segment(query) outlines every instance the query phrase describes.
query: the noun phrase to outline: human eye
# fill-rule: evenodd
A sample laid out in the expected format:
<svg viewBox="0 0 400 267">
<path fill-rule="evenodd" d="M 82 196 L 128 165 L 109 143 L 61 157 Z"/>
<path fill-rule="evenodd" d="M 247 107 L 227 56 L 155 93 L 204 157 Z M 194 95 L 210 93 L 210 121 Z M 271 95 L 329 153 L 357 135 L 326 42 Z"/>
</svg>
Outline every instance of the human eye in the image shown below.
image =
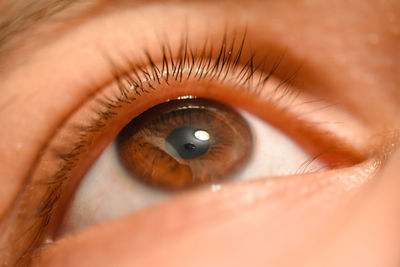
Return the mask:
<svg viewBox="0 0 400 267">
<path fill-rule="evenodd" d="M 227 32 L 222 39 L 201 44 L 197 50 L 188 37 L 183 38 L 174 49 L 167 42 L 160 45 L 158 57 L 146 49 L 135 63 L 128 59 L 118 64 L 109 58 L 113 80 L 92 97 L 70 116 L 42 156 L 37 177 L 43 195 L 38 195 L 35 213 L 40 214 L 41 223 L 36 231 L 44 231 L 60 237 L 107 220 L 131 213 L 174 194 L 171 190 L 187 189 L 197 185 L 209 184 L 213 188 L 224 186 L 223 181 L 236 176 L 236 180 L 278 176 L 349 166 L 362 160 L 358 150 L 344 150 L 340 140 L 325 127 L 316 128 L 309 124 L 319 122 L 301 115 L 314 114 L 314 109 L 322 109 L 317 113 L 322 113 L 328 104 L 295 90 L 289 83 L 294 74 L 289 72 L 288 77 L 277 78 L 275 74 L 279 72 L 279 65 L 284 60 L 280 54 L 270 62 L 266 60 L 268 54 L 258 56 L 249 48 L 244 35 L 229 37 Z M 169 149 L 166 144 L 169 137 L 182 128 L 186 131 L 204 130 L 215 143 L 208 144 L 207 152 L 198 159 L 185 159 Z M 92 171 L 116 161 L 127 174 L 122 178 L 115 172 L 108 175 L 104 169 L 96 170 L 105 177 L 118 179 L 100 189 L 98 183 L 105 183 L 103 178 L 80 189 L 80 182 L 86 182 L 85 174 L 107 144 L 116 139 L 117 156 L 97 165 Z M 121 179 L 129 179 L 137 184 L 121 184 Z M 130 190 L 122 197 L 122 188 Z M 183 138 L 171 136 L 178 142 Z M 49 226 L 42 226 L 45 219 Z M 109 193 L 107 198 L 102 190 Z M 75 194 L 75 202 L 70 200 Z M 75 203 L 84 203 L 85 207 Z M 95 174 L 89 176 L 102 177 Z"/>
<path fill-rule="evenodd" d="M 142 145 L 160 148 L 164 151 L 158 154 L 146 149 L 128 153 L 134 156 L 149 151 L 151 155 L 173 156 L 165 146 L 158 146 L 151 142 L 164 142 L 174 130 L 189 126 L 185 124 L 162 124 L 160 117 L 170 116 L 154 109 L 172 108 L 187 110 L 194 115 L 208 110 L 210 114 L 229 114 L 240 118 L 232 121 L 244 121 L 238 126 L 227 122 L 225 128 L 236 127 L 231 132 L 240 128 L 246 137 L 232 138 L 213 162 L 202 163 L 204 167 L 190 170 L 202 171 L 239 152 L 244 153 L 243 160 L 232 163 L 238 170 L 205 178 L 207 173 L 187 188 L 199 185 L 198 191 L 229 187 L 229 179 L 269 178 L 273 176 L 285 176 L 315 171 L 326 172 L 355 165 L 369 158 L 365 142 L 369 133 L 366 127 L 347 114 L 346 108 L 312 90 L 305 90 L 301 81 L 302 74 L 310 70 L 306 60 L 296 60 L 288 50 L 284 56 L 283 49 L 276 49 L 272 41 L 259 40 L 256 30 L 250 24 L 241 32 L 233 26 L 197 32 L 195 26 L 168 29 L 130 39 L 141 44 L 131 50 L 126 48 L 124 43 L 125 37 L 114 40 L 106 49 L 102 47 L 95 52 L 101 64 L 89 63 L 89 59 L 80 64 L 92 67 L 90 78 L 74 73 L 72 68 L 68 69 L 72 81 L 77 79 L 74 75 L 79 76 L 81 92 L 87 95 L 78 102 L 65 91 L 57 96 L 68 98 L 74 107 L 67 112 L 40 156 L 38 163 L 31 176 L 30 189 L 24 193 L 23 204 L 27 212 L 20 216 L 16 225 L 25 232 L 30 247 L 40 246 L 46 240 L 51 244 L 59 231 L 65 219 L 74 220 L 77 215 L 72 212 L 81 195 L 88 196 L 91 189 L 97 195 L 101 195 L 96 184 L 85 187 L 88 170 L 105 174 L 104 164 L 93 164 L 98 157 L 113 157 L 114 164 L 120 164 L 127 156 L 115 155 L 128 146 L 140 145 L 137 141 L 124 146 L 122 135 L 134 136 L 128 127 L 141 117 L 143 131 L 161 131 L 156 127 L 168 128 L 157 141 L 147 140 Z M 126 172 L 123 177 L 113 174 L 106 177 L 130 183 L 141 179 L 146 181 L 137 185 L 152 191 L 146 196 L 152 204 L 154 194 L 163 195 L 161 199 L 179 194 L 186 188 L 186 183 L 180 184 L 180 192 L 172 192 L 164 187 L 175 186 L 169 181 L 159 182 L 168 175 L 168 160 L 165 164 L 153 164 L 151 159 L 147 165 L 155 165 L 138 170 L 129 171 L 129 167 L 138 166 L 138 161 L 123 164 L 120 169 Z M 121 212 L 110 212 L 114 207 L 99 210 L 102 218 L 96 221 L 84 216 L 88 226 L 127 214 L 131 214 L 138 209 L 134 206 L 126 205 Z M 102 200 L 109 203 L 117 201 L 119 207 L 124 204 L 119 191 L 110 189 L 115 183 L 106 186 L 109 199 Z M 260 162 L 266 161 L 275 163 L 265 169 L 251 165 L 253 159 Z M 57 85 L 66 90 L 74 83 L 68 84 L 64 75 Z M 200 129 L 213 138 L 214 134 L 203 125 L 190 128 L 195 131 Z M 280 140 L 269 147 L 264 147 L 272 135 Z M 160 165 L 161 175 L 147 175 Z M 233 143 L 245 140 L 250 142 L 241 144 L 233 150 Z M 282 164 L 277 159 L 288 160 L 285 168 L 279 169 Z M 60 230 L 66 232 L 80 230 L 83 226 L 79 225 L 74 229 Z M 185 117 L 175 110 L 172 114 L 179 119 Z M 90 54 L 90 49 L 83 49 L 82 55 Z M 262 153 L 257 154 L 254 150 L 263 146 Z M 188 22 L 198 26 L 195 17 Z M 139 161 L 146 163 L 148 156 L 143 156 Z M 266 151 L 271 153 L 267 158 L 262 156 Z M 372 167 L 360 164 L 362 170 Z M 78 64 L 78 55 L 71 62 Z M 133 189 L 129 196 L 137 194 Z M 288 149 L 281 152 L 282 146 Z"/>
<path fill-rule="evenodd" d="M 72 150 L 62 155 L 62 165 L 72 166 L 88 149 L 89 144 L 98 142 L 95 138 L 108 140 L 115 138 L 86 177 L 80 179 L 83 183 L 76 194 L 58 234 L 62 236 L 103 221 L 137 211 L 197 185 L 209 185 L 211 190 L 220 190 L 226 180 L 238 180 L 287 175 L 348 166 L 361 160 L 356 153 L 342 150 L 338 145 L 306 140 L 306 135 L 321 135 L 332 141 L 333 136 L 311 127 L 306 127 L 294 114 L 295 108 L 313 100 L 291 92 L 292 88 L 272 76 L 280 61 L 275 61 L 270 70 L 263 69 L 268 62 L 262 61 L 256 66 L 256 57 L 251 55 L 249 59 L 240 59 L 246 48 L 244 37 L 236 43 L 235 35 L 231 42 L 225 37 L 217 47 L 202 45 L 200 51 L 195 52 L 186 38 L 179 46 L 178 52 L 174 54 L 162 43 L 159 63 L 146 50 L 146 63 L 135 66 L 128 63 L 129 69 L 121 74 L 115 74 L 115 82 L 110 88 L 113 94 L 97 96 L 91 109 L 98 111 L 88 126 L 81 126 L 80 138 L 73 146 Z M 57 188 L 69 175 L 64 168 L 53 177 Z M 288 131 L 299 128 L 299 132 L 291 138 L 278 130 L 286 124 Z M 109 137 L 96 137 L 102 135 L 113 122 L 117 125 Z M 305 151 L 291 139 L 301 139 L 309 146 L 309 151 Z M 268 124 L 271 119 L 276 116 L 275 127 Z M 196 133 L 206 135 L 202 140 L 195 137 Z M 314 100 L 319 108 L 324 108 L 324 104 Z M 152 105 L 144 104 L 148 98 Z M 120 122 L 121 118 L 128 118 L 124 122 Z M 138 110 L 137 105 L 145 106 Z M 124 112 L 135 112 L 128 115 Z"/>
</svg>

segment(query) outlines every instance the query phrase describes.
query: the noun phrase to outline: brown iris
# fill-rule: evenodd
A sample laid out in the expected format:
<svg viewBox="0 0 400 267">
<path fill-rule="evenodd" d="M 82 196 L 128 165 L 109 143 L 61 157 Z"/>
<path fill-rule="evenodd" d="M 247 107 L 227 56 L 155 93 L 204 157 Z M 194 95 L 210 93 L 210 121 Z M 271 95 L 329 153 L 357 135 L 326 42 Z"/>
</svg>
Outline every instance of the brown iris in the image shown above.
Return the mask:
<svg viewBox="0 0 400 267">
<path fill-rule="evenodd" d="M 228 177 L 241 169 L 251 155 L 252 147 L 252 138 L 250 130 L 246 122 L 241 115 L 231 108 L 221 103 L 205 99 L 182 99 L 180 100 L 173 100 L 156 106 L 148 110 L 130 122 L 120 133 L 117 139 L 117 148 L 120 159 L 125 168 L 135 177 L 153 186 L 168 189 L 181 189 L 209 182 L 214 182 Z"/>
</svg>

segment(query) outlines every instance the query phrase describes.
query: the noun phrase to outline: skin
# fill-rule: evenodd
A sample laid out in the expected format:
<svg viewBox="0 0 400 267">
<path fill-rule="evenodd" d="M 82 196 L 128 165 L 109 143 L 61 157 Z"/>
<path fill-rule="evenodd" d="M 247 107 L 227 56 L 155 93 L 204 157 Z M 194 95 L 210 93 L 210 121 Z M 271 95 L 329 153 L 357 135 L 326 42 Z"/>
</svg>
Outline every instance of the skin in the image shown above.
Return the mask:
<svg viewBox="0 0 400 267">
<path fill-rule="evenodd" d="M 113 58 L 120 54 L 134 57 L 136 50 L 145 47 L 154 50 L 158 32 L 167 32 L 173 46 L 178 43 L 181 31 L 172 29 L 184 29 L 185 20 L 175 18 L 190 17 L 190 30 L 200 36 L 211 29 L 216 33 L 221 33 L 226 22 L 232 27 L 247 25 L 250 38 L 254 38 L 255 46 L 279 47 L 288 51 L 289 62 L 302 61 L 306 67 L 297 77 L 295 85 L 308 94 L 318 97 L 329 103 L 340 103 L 340 112 L 333 109 L 331 116 L 339 115 L 347 123 L 354 126 L 344 134 L 339 127 L 333 130 L 355 148 L 365 159 L 360 165 L 316 173 L 274 178 L 265 177 L 252 181 L 227 184 L 218 194 L 205 189 L 181 195 L 149 209 L 90 228 L 71 236 L 57 240 L 55 244 L 44 249 L 32 264 L 39 266 L 312 266 L 397 266 L 400 262 L 400 199 L 399 188 L 400 154 L 395 152 L 399 124 L 400 44 L 400 3 L 396 1 L 319 1 L 279 1 L 191 2 L 146 3 L 130 4 L 124 1 L 104 2 L 91 6 L 82 5 L 58 15 L 67 19 L 59 24 L 46 24 L 34 29 L 43 37 L 25 36 L 28 45 L 2 57 L 0 112 L 0 123 L 6 131 L 0 131 L 0 217 L 2 230 L 12 229 L 16 201 L 29 184 L 28 177 L 34 167 L 38 155 L 60 127 L 61 122 L 81 106 L 93 92 L 111 80 L 107 62 L 101 51 L 107 51 Z M 5 266 L 14 252 L 7 245 L 9 240 L 1 236 L 2 254 L 0 258 Z"/>
</svg>

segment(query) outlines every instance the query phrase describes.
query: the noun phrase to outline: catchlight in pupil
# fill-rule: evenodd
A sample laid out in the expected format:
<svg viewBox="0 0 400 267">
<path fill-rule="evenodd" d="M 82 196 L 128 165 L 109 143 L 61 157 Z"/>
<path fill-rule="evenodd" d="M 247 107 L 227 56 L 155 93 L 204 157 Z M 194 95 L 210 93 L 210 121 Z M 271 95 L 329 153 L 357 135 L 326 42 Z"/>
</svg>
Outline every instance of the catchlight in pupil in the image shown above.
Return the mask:
<svg viewBox="0 0 400 267">
<path fill-rule="evenodd" d="M 194 136 L 198 139 L 204 141 L 208 141 L 210 139 L 210 135 L 206 131 L 202 130 L 197 130 L 194 132 Z"/>
<path fill-rule="evenodd" d="M 120 161 L 125 168 L 131 175 L 133 179 L 138 179 L 152 186 L 167 189 L 181 189 L 209 182 L 213 182 L 230 177 L 244 166 L 252 154 L 252 135 L 249 127 L 244 119 L 237 111 L 226 105 L 212 100 L 204 99 L 179 99 L 163 103 L 148 110 L 130 122 L 120 133 L 117 139 L 117 149 Z"/>
<path fill-rule="evenodd" d="M 210 144 L 210 140 L 208 139 L 203 140 L 205 136 L 202 135 L 198 138 L 200 130 L 190 127 L 181 127 L 174 130 L 167 136 L 166 141 L 166 150 L 173 156 L 179 158 L 186 159 L 190 159 L 200 157 L 208 151 Z M 203 133 L 207 133 L 206 131 L 202 131 Z"/>
</svg>

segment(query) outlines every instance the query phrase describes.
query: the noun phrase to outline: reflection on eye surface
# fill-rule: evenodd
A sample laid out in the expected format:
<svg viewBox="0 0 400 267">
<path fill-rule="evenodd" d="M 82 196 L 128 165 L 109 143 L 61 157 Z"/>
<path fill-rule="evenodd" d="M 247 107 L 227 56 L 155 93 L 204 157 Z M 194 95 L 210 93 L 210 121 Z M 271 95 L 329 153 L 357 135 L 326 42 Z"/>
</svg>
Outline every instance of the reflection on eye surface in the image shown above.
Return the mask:
<svg viewBox="0 0 400 267">
<path fill-rule="evenodd" d="M 179 48 L 170 48 L 168 44 L 161 45 L 161 56 L 156 57 L 148 51 L 143 52 L 145 60 L 135 65 L 128 58 L 126 66 L 114 66 L 115 82 L 101 92 L 89 103 L 76 112 L 68 124 L 75 126 L 72 132 L 70 128 L 61 134 L 62 146 L 52 145 L 58 153 L 45 155 L 40 163 L 44 166 L 38 169 L 53 170 L 48 165 L 56 166 L 49 177 L 42 177 L 45 188 L 42 195 L 32 201 L 29 205 L 38 207 L 35 211 L 37 220 L 34 225 L 23 226 L 41 235 L 32 234 L 32 244 L 38 244 L 46 236 L 52 239 L 62 221 L 63 216 L 82 178 L 103 149 L 114 139 L 122 128 L 131 120 L 152 107 L 166 101 L 188 95 L 215 100 L 247 111 L 277 127 L 282 126 L 289 136 L 302 140 L 315 150 L 310 151 L 311 156 L 305 157 L 301 152 L 299 158 L 308 161 L 323 154 L 329 166 L 345 166 L 358 161 L 357 157 L 352 158 L 353 154 L 341 150 L 331 142 L 331 136 L 320 136 L 321 132 L 305 124 L 294 115 L 290 107 L 298 102 L 307 103 L 301 96 L 294 94 L 292 88 L 287 87 L 293 76 L 279 82 L 274 81 L 273 75 L 278 68 L 281 58 L 271 62 L 246 50 L 244 38 L 229 39 L 225 36 L 220 44 L 206 43 L 198 49 L 192 48 L 189 39 L 184 40 Z M 259 173 L 253 174 L 257 176 L 288 174 L 284 172 Z M 309 136 L 318 136 L 318 140 L 324 140 L 327 142 L 316 144 L 315 140 L 310 140 Z M 328 160 L 332 158 L 345 158 L 345 163 Z M 204 130 L 205 127 L 198 127 L 194 130 Z M 242 153 L 247 153 L 249 149 L 243 149 Z M 271 153 L 270 159 L 276 155 Z M 53 143 L 57 144 L 57 137 Z M 262 143 L 266 140 L 258 139 Z"/>
</svg>

